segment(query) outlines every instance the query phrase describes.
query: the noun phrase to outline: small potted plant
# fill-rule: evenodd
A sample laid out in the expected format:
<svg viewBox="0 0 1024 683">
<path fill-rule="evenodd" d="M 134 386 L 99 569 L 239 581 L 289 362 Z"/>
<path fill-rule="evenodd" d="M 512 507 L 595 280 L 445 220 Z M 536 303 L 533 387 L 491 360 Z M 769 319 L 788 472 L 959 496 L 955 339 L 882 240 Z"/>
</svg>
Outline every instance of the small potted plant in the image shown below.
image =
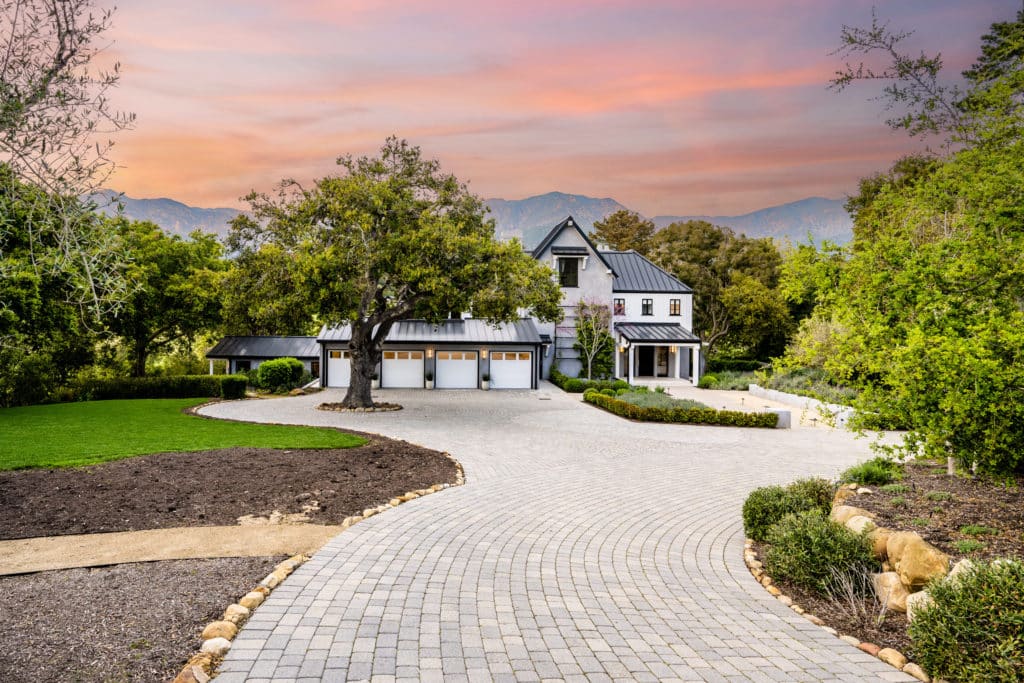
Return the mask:
<svg viewBox="0 0 1024 683">
<path fill-rule="evenodd" d="M 371 389 L 380 389 L 380 384 L 379 373 L 375 371 L 372 376 L 371 381 Z"/>
<path fill-rule="evenodd" d="M 489 390 L 490 374 L 485 372 L 481 375 L 482 383 L 482 390 Z"/>
<path fill-rule="evenodd" d="M 425 372 L 425 383 L 426 389 L 433 389 L 434 383 L 434 377 L 433 372 L 429 370 Z"/>
</svg>

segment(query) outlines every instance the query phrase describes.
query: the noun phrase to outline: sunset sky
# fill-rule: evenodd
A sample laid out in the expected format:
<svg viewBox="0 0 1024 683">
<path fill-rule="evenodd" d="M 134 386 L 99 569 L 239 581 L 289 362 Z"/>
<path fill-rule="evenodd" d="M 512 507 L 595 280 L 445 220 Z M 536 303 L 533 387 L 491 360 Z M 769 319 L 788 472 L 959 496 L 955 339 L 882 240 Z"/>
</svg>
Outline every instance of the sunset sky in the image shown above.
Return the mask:
<svg viewBox="0 0 1024 683">
<path fill-rule="evenodd" d="M 915 29 L 910 48 L 943 52 L 951 78 L 971 63 L 991 22 L 1012 19 L 1019 0 L 560 0 L 556 1 L 418 0 L 296 1 L 120 0 L 107 55 L 120 61 L 125 75 L 112 98 L 118 108 L 137 113 L 137 126 L 118 137 L 114 155 L 122 167 L 109 184 L 132 197 L 169 197 L 197 206 L 245 206 L 239 198 L 251 190 L 269 191 L 283 176 L 305 181 L 334 172 L 337 155 L 374 153 L 390 133 L 410 140 L 485 197 L 515 199 L 555 190 L 615 199 L 644 214 L 737 214 L 814 195 L 838 198 L 855 191 L 857 178 L 882 169 L 921 144 L 885 127 L 878 85 L 863 84 L 836 95 L 825 86 L 842 61 L 834 55 L 842 24 L 867 25 L 873 3 L 893 27 Z"/>
</svg>

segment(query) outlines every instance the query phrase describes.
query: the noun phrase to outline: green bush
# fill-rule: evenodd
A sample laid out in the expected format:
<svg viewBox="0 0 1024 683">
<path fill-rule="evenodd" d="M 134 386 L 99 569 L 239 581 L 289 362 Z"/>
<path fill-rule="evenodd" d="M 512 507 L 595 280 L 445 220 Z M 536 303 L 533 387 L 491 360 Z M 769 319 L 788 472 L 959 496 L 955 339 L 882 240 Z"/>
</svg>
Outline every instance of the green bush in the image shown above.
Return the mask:
<svg viewBox="0 0 1024 683">
<path fill-rule="evenodd" d="M 858 392 L 854 389 L 835 384 L 824 370 L 816 368 L 801 368 L 776 368 L 772 375 L 764 380 L 764 387 L 817 399 L 829 403 L 844 405 L 850 405 L 857 396 Z"/>
<path fill-rule="evenodd" d="M 616 391 L 610 388 L 600 389 L 599 392 L 600 394 L 613 397 L 616 396 Z"/>
<path fill-rule="evenodd" d="M 581 393 L 590 388 L 598 390 L 611 389 L 617 391 L 623 389 L 629 389 L 630 385 L 626 381 L 618 379 L 614 380 L 588 380 L 580 378 L 571 378 L 557 370 L 557 368 L 552 368 L 550 374 L 550 381 L 554 384 L 568 393 Z"/>
<path fill-rule="evenodd" d="M 679 399 L 658 391 L 651 392 L 646 390 L 625 392 L 619 395 L 619 399 L 640 407 L 657 408 L 666 408 L 709 409 L 708 405 L 689 399 Z"/>
<path fill-rule="evenodd" d="M 979 562 L 976 567 L 952 580 L 943 580 L 932 583 L 928 589 L 934 603 L 916 612 L 908 630 L 913 643 L 917 661 L 932 677 L 968 682 L 1007 682 L 1024 680 L 1024 563 L 1004 560 L 990 563 Z"/>
<path fill-rule="evenodd" d="M 723 371 L 740 372 L 751 372 L 760 369 L 763 365 L 760 361 L 748 359 L 730 358 L 714 358 L 707 361 L 707 372 L 715 373 Z"/>
<path fill-rule="evenodd" d="M 721 371 L 716 374 L 717 381 L 714 388 L 721 390 L 728 390 L 747 391 L 750 385 L 758 382 L 757 376 L 752 372 L 728 371 Z"/>
<path fill-rule="evenodd" d="M 257 386 L 266 390 L 286 391 L 297 386 L 302 377 L 304 370 L 303 363 L 296 358 L 284 357 L 262 362 L 257 370 Z"/>
<path fill-rule="evenodd" d="M 831 483 L 823 479 L 801 479 L 785 487 L 771 486 L 755 489 L 745 500 L 742 511 L 745 534 L 755 540 L 762 541 L 766 539 L 770 529 L 787 514 L 811 510 L 815 510 L 824 517 L 829 513 L 834 489 Z"/>
<path fill-rule="evenodd" d="M 880 456 L 854 466 L 843 472 L 840 476 L 842 481 L 854 482 L 864 485 L 872 485 L 881 486 L 903 479 L 903 465 L 889 458 Z"/>
<path fill-rule="evenodd" d="M 178 376 L 104 379 L 94 379 L 84 380 L 74 387 L 75 400 L 101 400 L 151 398 L 215 398 L 236 399 L 244 397 L 247 380 L 246 375 L 192 375 Z"/>
<path fill-rule="evenodd" d="M 843 526 L 829 519 L 816 510 L 806 510 L 800 512 L 787 514 L 769 530 L 766 539 L 770 546 L 766 553 L 764 563 L 766 572 L 776 579 L 789 580 L 803 587 L 825 594 L 834 572 L 860 572 L 877 571 L 878 562 L 873 557 L 871 544 L 866 535 L 856 534 Z"/>
<path fill-rule="evenodd" d="M 698 383 L 698 388 L 711 389 L 717 388 L 718 378 L 715 374 L 708 373 L 700 377 Z"/>
<path fill-rule="evenodd" d="M 584 396 L 585 401 L 622 417 L 642 421 L 684 424 L 702 424 L 728 426 L 774 428 L 777 424 L 778 416 L 774 413 L 747 413 L 736 411 L 722 411 L 709 408 L 687 408 L 681 407 L 663 408 L 638 406 L 616 397 L 608 396 L 595 392 Z"/>
</svg>

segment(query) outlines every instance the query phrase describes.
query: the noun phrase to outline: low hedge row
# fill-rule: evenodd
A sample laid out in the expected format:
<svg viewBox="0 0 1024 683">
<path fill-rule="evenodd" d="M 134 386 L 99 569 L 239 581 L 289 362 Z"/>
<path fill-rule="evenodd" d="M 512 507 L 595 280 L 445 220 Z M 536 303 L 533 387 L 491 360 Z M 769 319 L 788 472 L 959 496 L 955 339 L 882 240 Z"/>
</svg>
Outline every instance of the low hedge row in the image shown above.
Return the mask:
<svg viewBox="0 0 1024 683">
<path fill-rule="evenodd" d="M 714 358 L 708 360 L 705 372 L 710 373 L 727 371 L 750 372 L 761 369 L 764 364 L 757 360 L 728 358 Z"/>
<path fill-rule="evenodd" d="M 641 421 L 689 424 L 703 424 L 725 426 L 775 428 L 779 417 L 774 413 L 750 413 L 702 408 L 667 408 L 641 407 L 596 391 L 584 393 L 585 401 L 620 416 Z"/>
<path fill-rule="evenodd" d="M 100 379 L 89 380 L 75 387 L 75 400 L 102 400 L 148 398 L 213 398 L 236 399 L 244 398 L 248 378 L 244 375 L 188 375 L 182 376 Z"/>
<path fill-rule="evenodd" d="M 581 378 L 572 378 L 557 370 L 557 368 L 551 368 L 550 377 L 551 382 L 568 393 L 581 393 L 589 389 L 605 390 L 606 389 L 616 390 L 621 389 L 628 389 L 630 385 L 626 381 L 618 379 L 614 380 L 589 380 Z"/>
</svg>

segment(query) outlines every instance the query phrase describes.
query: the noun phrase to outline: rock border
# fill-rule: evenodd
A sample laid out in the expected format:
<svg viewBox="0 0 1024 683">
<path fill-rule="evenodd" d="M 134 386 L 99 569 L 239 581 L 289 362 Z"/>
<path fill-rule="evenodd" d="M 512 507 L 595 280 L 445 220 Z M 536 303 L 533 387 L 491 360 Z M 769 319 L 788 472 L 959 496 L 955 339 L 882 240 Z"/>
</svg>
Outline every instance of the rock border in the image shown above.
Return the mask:
<svg viewBox="0 0 1024 683">
<path fill-rule="evenodd" d="M 789 597 L 784 595 L 765 571 L 754 547 L 754 540 L 747 538 L 744 545 L 744 561 L 753 576 L 771 595 L 827 632 L 888 664 L 898 670 L 926 683 L 946 683 L 940 679 L 932 679 L 921 666 L 909 660 L 906 655 L 892 648 L 882 648 L 873 643 L 863 642 L 851 635 L 841 634 L 818 617 L 807 612 Z M 874 492 L 853 482 L 839 485 L 832 502 L 829 518 L 859 533 L 866 532 L 874 545 L 874 552 L 883 563 L 883 575 L 890 573 L 894 575 L 897 583 L 901 583 L 899 574 L 892 570 L 898 568 L 900 559 L 891 557 L 888 548 L 888 540 L 895 534 L 892 530 L 874 525 L 874 515 L 847 503 L 858 495 L 870 495 Z M 947 564 L 940 574 L 947 575 L 966 570 L 969 566 L 969 561 L 962 561 L 949 572 L 947 557 L 925 541 L 916 532 L 903 532 L 903 538 L 899 545 L 900 552 L 910 542 L 921 547 L 927 553 L 935 552 L 946 558 Z M 919 608 L 918 603 L 929 599 L 927 591 L 902 584 L 902 609 L 911 619 L 914 608 Z M 890 589 L 886 596 L 888 600 L 896 597 Z M 889 604 L 890 608 L 901 609 L 894 604 Z"/>
<path fill-rule="evenodd" d="M 381 412 L 392 412 L 402 410 L 404 407 L 398 404 L 383 402 L 375 402 L 372 407 L 345 407 L 341 402 L 334 402 L 332 403 L 322 403 L 316 406 L 317 410 L 337 412 L 360 412 L 364 413 Z"/>
<path fill-rule="evenodd" d="M 309 556 L 300 554 L 291 557 L 281 562 L 255 587 L 236 602 L 226 608 L 221 619 L 211 622 L 204 627 L 201 634 L 203 642 L 198 652 L 190 658 L 171 683 L 207 683 L 217 676 L 217 669 L 230 649 L 236 635 L 255 609 L 292 573 L 300 566 L 309 560 Z M 430 487 L 407 492 L 375 507 L 365 509 L 359 514 L 347 517 L 341 522 L 339 533 L 363 520 L 409 501 L 456 486 L 464 485 L 466 480 L 463 465 L 448 452 L 442 452 L 456 467 L 456 483 L 436 484 Z"/>
</svg>

